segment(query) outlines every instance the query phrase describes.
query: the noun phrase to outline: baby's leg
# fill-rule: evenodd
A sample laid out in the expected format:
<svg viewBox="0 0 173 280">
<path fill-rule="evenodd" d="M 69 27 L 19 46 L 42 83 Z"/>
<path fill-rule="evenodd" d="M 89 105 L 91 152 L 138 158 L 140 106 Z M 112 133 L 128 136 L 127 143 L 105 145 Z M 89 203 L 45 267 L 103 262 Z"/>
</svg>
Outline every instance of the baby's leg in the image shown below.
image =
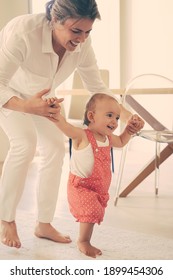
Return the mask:
<svg viewBox="0 0 173 280">
<path fill-rule="evenodd" d="M 91 257 L 96 258 L 97 255 L 101 255 L 102 254 L 101 250 L 91 245 L 90 242 L 93 230 L 94 224 L 92 223 L 80 223 L 80 229 L 79 238 L 77 242 L 78 247 L 80 251 L 86 255 Z"/>
</svg>

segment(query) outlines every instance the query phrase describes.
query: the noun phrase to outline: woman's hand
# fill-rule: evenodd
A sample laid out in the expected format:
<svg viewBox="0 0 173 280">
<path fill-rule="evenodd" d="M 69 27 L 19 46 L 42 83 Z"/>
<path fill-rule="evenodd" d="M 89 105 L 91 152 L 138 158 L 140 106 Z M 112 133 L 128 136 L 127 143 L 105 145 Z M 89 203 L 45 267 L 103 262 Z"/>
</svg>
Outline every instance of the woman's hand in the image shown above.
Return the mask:
<svg viewBox="0 0 173 280">
<path fill-rule="evenodd" d="M 45 99 L 43 98 L 45 94 L 46 94 L 50 91 L 46 89 L 42 91 L 41 91 L 25 101 L 24 108 L 24 112 L 37 115 L 47 117 L 54 118 L 56 119 L 59 114 L 61 106 L 60 105 L 60 104 L 63 100 L 63 98 L 59 99 L 55 98 L 49 98 L 49 100 L 53 99 L 53 103 L 50 101 L 49 103 L 45 97 Z"/>
</svg>

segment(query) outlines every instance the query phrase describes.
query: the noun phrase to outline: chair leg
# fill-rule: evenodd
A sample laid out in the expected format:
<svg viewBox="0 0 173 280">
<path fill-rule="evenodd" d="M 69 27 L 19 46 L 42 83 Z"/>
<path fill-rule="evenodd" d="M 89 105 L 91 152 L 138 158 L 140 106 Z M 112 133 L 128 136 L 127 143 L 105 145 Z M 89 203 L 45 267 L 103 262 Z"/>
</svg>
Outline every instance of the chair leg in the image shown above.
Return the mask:
<svg viewBox="0 0 173 280">
<path fill-rule="evenodd" d="M 122 150 L 120 162 L 118 174 L 117 179 L 116 187 L 116 191 L 114 201 L 114 206 L 116 206 L 118 201 L 120 188 L 121 186 L 122 179 L 125 163 L 126 156 L 128 147 L 128 143 Z"/>
<path fill-rule="evenodd" d="M 156 140 L 156 148 L 155 163 L 155 195 L 158 195 L 159 181 L 159 177 L 160 169 L 159 171 L 160 163 L 160 142 L 157 142 Z"/>
</svg>

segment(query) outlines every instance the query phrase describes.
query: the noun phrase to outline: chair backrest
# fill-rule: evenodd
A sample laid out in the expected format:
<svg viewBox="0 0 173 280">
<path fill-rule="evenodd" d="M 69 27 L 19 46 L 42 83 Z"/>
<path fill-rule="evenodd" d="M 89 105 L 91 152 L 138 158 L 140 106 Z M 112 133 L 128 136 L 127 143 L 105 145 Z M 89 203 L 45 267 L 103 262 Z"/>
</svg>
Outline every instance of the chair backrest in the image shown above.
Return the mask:
<svg viewBox="0 0 173 280">
<path fill-rule="evenodd" d="M 71 98 L 70 106 L 68 116 L 69 119 L 74 119 L 79 120 L 83 119 L 84 111 L 85 106 L 87 102 L 90 97 L 90 95 L 84 95 L 80 94 L 82 95 L 72 95 Z M 74 74 L 72 88 L 75 89 L 80 89 L 84 88 L 84 86 L 80 77 L 77 71 L 76 70 Z M 109 86 L 109 70 L 105 69 L 100 69 L 100 73 L 103 81 L 108 88 Z"/>
<path fill-rule="evenodd" d="M 173 114 L 172 110 L 173 98 L 173 80 L 165 76 L 158 74 L 148 73 L 144 73 L 133 78 L 128 82 L 125 91 L 125 102 L 132 108 L 133 113 L 136 112 L 143 117 L 146 122 L 144 129 L 148 129 L 151 128 L 155 130 L 173 129 Z"/>
</svg>

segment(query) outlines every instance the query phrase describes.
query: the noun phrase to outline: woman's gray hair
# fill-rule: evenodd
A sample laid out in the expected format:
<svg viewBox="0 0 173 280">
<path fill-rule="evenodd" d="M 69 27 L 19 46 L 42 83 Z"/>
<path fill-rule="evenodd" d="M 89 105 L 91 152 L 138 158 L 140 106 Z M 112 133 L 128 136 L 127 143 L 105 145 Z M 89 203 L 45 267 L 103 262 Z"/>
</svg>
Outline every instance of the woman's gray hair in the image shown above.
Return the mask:
<svg viewBox="0 0 173 280">
<path fill-rule="evenodd" d="M 62 24 L 69 18 L 76 18 L 74 19 L 83 18 L 88 18 L 92 20 L 99 19 L 101 19 L 100 13 L 99 13 L 96 1 L 94 0 L 53 0 L 46 3 L 46 16 L 49 21 L 58 21 Z"/>
</svg>

